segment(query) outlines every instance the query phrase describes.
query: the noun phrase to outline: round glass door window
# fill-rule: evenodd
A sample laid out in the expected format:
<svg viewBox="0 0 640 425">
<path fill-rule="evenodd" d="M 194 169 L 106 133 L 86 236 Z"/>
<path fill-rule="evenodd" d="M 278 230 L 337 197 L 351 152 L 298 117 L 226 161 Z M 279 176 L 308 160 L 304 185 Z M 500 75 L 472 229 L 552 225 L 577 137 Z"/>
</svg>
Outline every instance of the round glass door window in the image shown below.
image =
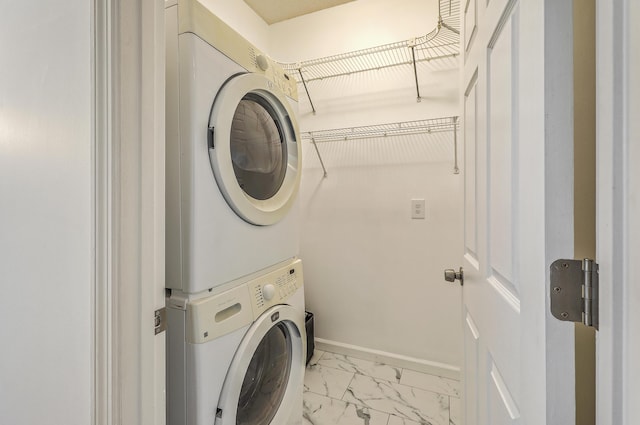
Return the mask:
<svg viewBox="0 0 640 425">
<path fill-rule="evenodd" d="M 248 73 L 233 77 L 221 88 L 213 103 L 209 121 L 208 137 L 210 160 L 218 187 L 230 207 L 244 220 L 254 225 L 272 225 L 283 219 L 293 205 L 299 188 L 301 164 L 299 144 L 299 133 L 294 112 L 288 100 L 269 79 L 260 74 Z"/>
<path fill-rule="evenodd" d="M 272 106 L 262 97 L 249 92 L 239 103 L 234 114 L 231 127 L 230 144 L 230 152 L 235 176 L 239 185 L 245 193 L 257 200 L 264 200 L 272 198 L 280 189 L 284 180 L 287 163 L 287 148 L 277 116 Z"/>
<path fill-rule="evenodd" d="M 237 408 L 236 425 L 269 425 L 279 408 L 286 391 L 292 364 L 292 340 L 287 326 L 281 322 L 269 330 L 262 339 L 253 355 L 242 384 Z"/>
</svg>

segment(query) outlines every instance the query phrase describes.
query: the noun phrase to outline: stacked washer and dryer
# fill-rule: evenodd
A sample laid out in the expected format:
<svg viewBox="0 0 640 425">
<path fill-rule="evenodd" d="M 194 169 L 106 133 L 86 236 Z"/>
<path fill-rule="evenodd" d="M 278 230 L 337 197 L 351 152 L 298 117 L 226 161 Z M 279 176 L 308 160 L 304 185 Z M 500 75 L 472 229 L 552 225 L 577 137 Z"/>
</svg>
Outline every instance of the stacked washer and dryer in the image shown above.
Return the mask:
<svg viewBox="0 0 640 425">
<path fill-rule="evenodd" d="M 300 424 L 302 420 L 302 395 L 306 350 L 303 277 L 301 260 L 297 259 L 299 222 L 296 199 L 300 181 L 301 163 L 299 134 L 296 121 L 297 93 L 296 83 L 277 65 L 196 0 L 167 0 L 165 11 L 166 37 L 166 247 L 167 313 L 167 421 L 169 425 L 271 425 Z"/>
</svg>

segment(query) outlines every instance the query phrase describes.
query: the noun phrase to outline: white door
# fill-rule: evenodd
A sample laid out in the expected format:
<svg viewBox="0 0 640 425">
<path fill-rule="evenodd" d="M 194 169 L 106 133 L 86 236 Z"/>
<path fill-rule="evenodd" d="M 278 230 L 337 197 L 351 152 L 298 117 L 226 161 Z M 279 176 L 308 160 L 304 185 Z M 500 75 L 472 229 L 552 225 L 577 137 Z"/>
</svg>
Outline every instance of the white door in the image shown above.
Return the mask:
<svg viewBox="0 0 640 425">
<path fill-rule="evenodd" d="M 463 91 L 465 159 L 465 209 L 463 310 L 464 338 L 463 413 L 464 425 L 541 424 L 575 424 L 573 324 L 560 322 L 550 315 L 548 305 L 549 266 L 557 258 L 573 258 L 573 183 L 572 0 L 462 0 L 464 15 L 462 46 L 464 50 Z"/>
<path fill-rule="evenodd" d="M 640 169 L 637 165 L 640 160 L 640 84 L 637 77 L 640 73 L 640 27 L 636 24 L 640 18 L 640 4 L 635 0 L 597 1 L 596 17 L 597 23 L 597 257 L 600 267 L 600 329 L 597 335 L 597 424 L 602 425 L 636 425 L 640 419 L 640 366 L 638 362 L 640 355 L 640 273 L 638 262 L 640 254 Z"/>
</svg>

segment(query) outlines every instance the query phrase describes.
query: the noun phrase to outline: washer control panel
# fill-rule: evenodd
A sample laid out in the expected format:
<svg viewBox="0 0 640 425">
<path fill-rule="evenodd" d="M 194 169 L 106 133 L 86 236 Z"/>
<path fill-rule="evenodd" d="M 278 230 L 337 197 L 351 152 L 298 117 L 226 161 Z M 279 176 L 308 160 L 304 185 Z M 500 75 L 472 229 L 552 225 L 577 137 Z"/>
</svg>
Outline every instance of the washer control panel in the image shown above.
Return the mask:
<svg viewBox="0 0 640 425">
<path fill-rule="evenodd" d="M 254 314 L 254 317 L 258 317 L 262 312 L 275 305 L 279 304 L 283 304 L 303 285 L 302 264 L 301 260 L 297 259 L 288 265 L 248 282 L 248 286 Z"/>
<path fill-rule="evenodd" d="M 295 79 L 287 74 L 279 64 L 270 58 L 266 58 L 262 56 L 268 64 L 266 69 L 262 69 L 260 65 L 256 62 L 256 66 L 267 76 L 279 90 L 289 97 L 295 100 L 298 100 L 297 83 Z"/>
<path fill-rule="evenodd" d="M 186 303 L 186 340 L 190 343 L 204 343 L 251 324 L 255 320 L 267 309 L 278 304 L 285 304 L 290 297 L 303 285 L 302 264 L 301 260 L 297 259 L 285 265 L 265 274 L 238 285 L 231 289 L 216 295 L 190 301 Z"/>
</svg>

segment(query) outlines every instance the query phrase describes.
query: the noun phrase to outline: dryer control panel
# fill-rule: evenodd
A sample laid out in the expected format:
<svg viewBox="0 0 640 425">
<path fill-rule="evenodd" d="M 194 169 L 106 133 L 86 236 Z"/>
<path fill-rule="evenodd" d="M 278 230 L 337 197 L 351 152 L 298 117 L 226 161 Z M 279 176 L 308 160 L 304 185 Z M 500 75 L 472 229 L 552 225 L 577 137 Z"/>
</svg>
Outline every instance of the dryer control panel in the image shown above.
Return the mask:
<svg viewBox="0 0 640 425">
<path fill-rule="evenodd" d="M 290 297 L 303 285 L 302 266 L 302 262 L 298 259 L 288 265 L 248 282 L 248 287 L 251 299 L 253 309 L 254 317 L 258 317 L 263 312 L 274 305 L 281 304 L 285 304 Z"/>
<path fill-rule="evenodd" d="M 288 75 L 278 63 L 269 58 L 236 31 L 211 12 L 205 5 L 196 0 L 182 0 L 176 1 L 178 5 L 178 34 L 191 33 L 195 34 L 220 51 L 250 72 L 262 73 L 287 95 L 296 101 L 298 100 L 297 81 L 293 77 Z M 164 7 L 168 7 L 172 4 L 168 3 Z"/>
</svg>

